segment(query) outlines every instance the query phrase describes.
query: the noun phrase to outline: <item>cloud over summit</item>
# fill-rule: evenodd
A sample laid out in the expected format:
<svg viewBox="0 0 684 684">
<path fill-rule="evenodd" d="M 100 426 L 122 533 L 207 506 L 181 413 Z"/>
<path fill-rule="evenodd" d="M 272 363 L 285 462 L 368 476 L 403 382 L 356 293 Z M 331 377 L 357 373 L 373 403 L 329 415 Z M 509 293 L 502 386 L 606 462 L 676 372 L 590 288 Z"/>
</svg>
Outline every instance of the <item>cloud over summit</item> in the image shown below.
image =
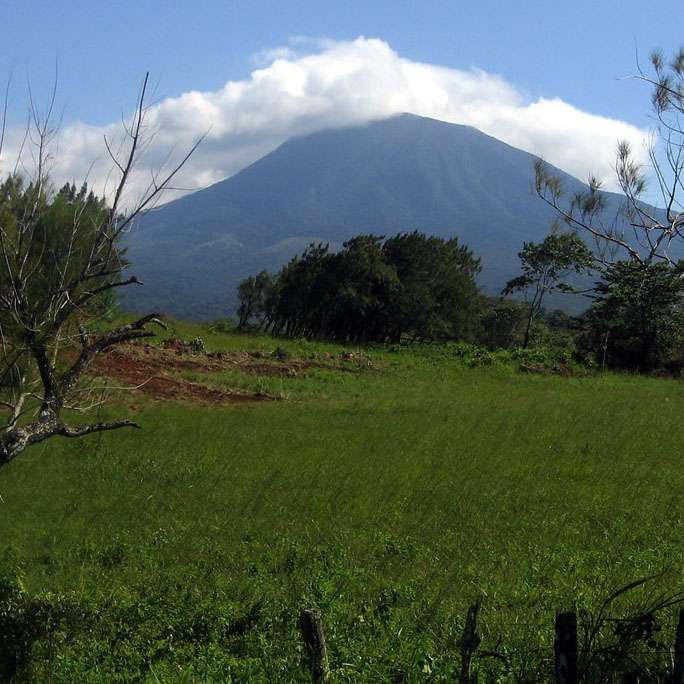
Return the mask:
<svg viewBox="0 0 684 684">
<path fill-rule="evenodd" d="M 609 188 L 614 188 L 612 168 L 617 139 L 629 139 L 636 154 L 645 160 L 644 147 L 646 132 L 628 124 L 584 112 L 556 98 L 543 98 L 532 102 L 503 78 L 475 68 L 463 70 L 410 61 L 397 54 L 384 40 L 360 37 L 353 41 L 321 41 L 313 45 L 298 39 L 291 46 L 263 52 L 257 58 L 260 66 L 244 81 L 228 81 L 221 89 L 211 92 L 192 91 L 160 101 L 150 109 L 150 130 L 158 130 L 136 168 L 133 191 L 140 193 L 170 151 L 180 157 L 203 134 L 207 136 L 175 181 L 177 187 L 197 189 L 232 175 L 291 137 L 333 127 L 352 125 L 405 112 L 472 126 L 507 143 L 540 156 L 583 180 L 591 171 L 604 178 Z M 66 181 L 80 182 L 86 177 L 97 190 L 112 185 L 111 166 L 104 149 L 103 134 L 112 140 L 120 129 L 115 123 L 103 129 L 72 122 L 60 131 L 53 178 L 58 185 Z M 23 132 L 8 131 L 1 167 L 5 172 L 14 166 Z"/>
</svg>

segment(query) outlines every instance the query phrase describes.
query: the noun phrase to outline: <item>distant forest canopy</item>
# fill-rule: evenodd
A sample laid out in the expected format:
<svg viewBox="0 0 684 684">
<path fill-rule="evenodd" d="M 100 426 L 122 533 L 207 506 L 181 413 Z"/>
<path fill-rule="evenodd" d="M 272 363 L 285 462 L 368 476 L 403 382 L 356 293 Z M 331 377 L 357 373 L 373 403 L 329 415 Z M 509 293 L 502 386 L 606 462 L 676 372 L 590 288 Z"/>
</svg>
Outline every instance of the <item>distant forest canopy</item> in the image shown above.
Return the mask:
<svg viewBox="0 0 684 684">
<path fill-rule="evenodd" d="M 474 278 L 481 268 L 480 262 L 467 247 L 459 245 L 457 238 L 445 239 L 413 232 L 398 235 L 388 239 L 372 235 L 362 235 L 345 242 L 341 251 L 331 252 L 326 244 L 311 245 L 301 256 L 294 257 L 276 276 L 263 271 L 242 281 L 238 287 L 240 328 L 254 327 L 274 334 L 295 337 L 306 336 L 346 342 L 397 342 L 408 337 L 412 341 L 424 341 L 472 338 L 477 323 L 479 293 Z"/>
</svg>

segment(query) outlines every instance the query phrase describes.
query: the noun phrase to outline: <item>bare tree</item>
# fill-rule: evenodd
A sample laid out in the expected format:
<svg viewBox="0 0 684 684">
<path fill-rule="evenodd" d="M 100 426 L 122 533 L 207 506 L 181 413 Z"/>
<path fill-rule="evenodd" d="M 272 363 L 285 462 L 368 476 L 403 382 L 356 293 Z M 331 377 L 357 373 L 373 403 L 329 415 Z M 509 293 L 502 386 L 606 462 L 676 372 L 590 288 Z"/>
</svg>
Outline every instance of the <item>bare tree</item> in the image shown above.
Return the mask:
<svg viewBox="0 0 684 684">
<path fill-rule="evenodd" d="M 626 259 L 647 268 L 654 262 L 676 262 L 671 250 L 678 243 L 682 243 L 684 220 L 682 197 L 684 178 L 684 47 L 668 62 L 658 50 L 652 54 L 650 60 L 652 71 L 650 75 L 639 69 L 634 78 L 652 86 L 652 105 L 656 123 L 648 150 L 654 177 L 661 195 L 663 209 L 656 210 L 644 202 L 648 176 L 636 161 L 628 142 L 618 142 L 615 170 L 622 194 L 622 200 L 617 213 L 607 213 L 609 203 L 598 178 L 590 177 L 587 191 L 566 196 L 562 182 L 542 160 L 535 165 L 536 177 L 535 190 L 540 197 L 556 209 L 567 223 L 589 233 L 594 239 L 598 248 L 599 260 L 605 265 Z"/>
<path fill-rule="evenodd" d="M 125 206 L 124 192 L 131 181 L 131 174 L 154 133 L 146 127 L 150 109 L 147 75 L 142 84 L 131 121 L 124 125 L 124 142 L 119 148 L 105 138 L 104 143 L 112 161 L 115 184 L 110 204 L 88 192 L 85 186 L 78 192 L 72 185 L 55 194 L 49 180 L 51 145 L 58 129 L 52 124 L 54 95 L 46 114 L 39 114 L 31 97 L 30 117 L 26 132 L 26 144 L 31 146 L 35 169 L 28 180 L 15 172 L 0 185 L 0 413 L 0 466 L 7 464 L 29 446 L 57 435 L 73 437 L 138 425 L 125 419 L 108 422 L 83 422 L 82 417 L 66 423 L 65 416 L 86 413 L 103 401 L 106 395 L 86 381 L 87 372 L 97 355 L 114 345 L 154 335 L 148 324 L 164 325 L 155 312 L 127 324 L 107 329 L 97 318 L 97 311 L 120 288 L 141 283 L 135 276 L 123 277 L 125 262 L 118 241 L 140 214 L 151 208 L 199 144 L 200 140 L 177 163 L 158 170 L 133 206 Z"/>
</svg>

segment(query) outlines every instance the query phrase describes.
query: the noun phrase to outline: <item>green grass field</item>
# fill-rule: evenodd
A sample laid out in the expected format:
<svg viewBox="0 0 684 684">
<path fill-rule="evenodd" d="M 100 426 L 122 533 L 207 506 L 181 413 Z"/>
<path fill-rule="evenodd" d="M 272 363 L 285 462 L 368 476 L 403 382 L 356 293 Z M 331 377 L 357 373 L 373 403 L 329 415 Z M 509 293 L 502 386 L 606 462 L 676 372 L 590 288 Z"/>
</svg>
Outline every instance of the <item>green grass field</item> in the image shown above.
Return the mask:
<svg viewBox="0 0 684 684">
<path fill-rule="evenodd" d="M 459 664 L 458 644 L 469 604 L 482 597 L 481 648 L 506 656 L 477 658 L 481 681 L 552 681 L 553 618 L 558 608 L 594 615 L 610 592 L 638 578 L 659 573 L 658 578 L 627 594 L 610 609 L 620 614 L 684 588 L 684 473 L 681 450 L 684 439 L 684 386 L 676 381 L 625 376 L 559 377 L 520 374 L 512 364 L 472 367 L 447 348 L 368 350 L 372 363 L 347 372 L 322 367 L 290 377 L 215 377 L 206 381 L 260 388 L 286 398 L 282 401 L 215 407 L 181 405 L 122 394 L 105 411 L 132 414 L 145 427 L 70 441 L 55 439 L 30 449 L 0 472 L 0 662 L 20 682 L 310 682 L 298 628 L 299 608 L 315 606 L 324 616 L 334 682 L 456 682 Z M 208 348 L 272 349 L 287 345 L 294 358 L 342 351 L 337 347 L 217 334 L 198 328 Z M 673 641 L 672 615 L 665 614 L 662 636 Z M 190 338 L 196 328 L 182 327 L 179 334 Z"/>
</svg>

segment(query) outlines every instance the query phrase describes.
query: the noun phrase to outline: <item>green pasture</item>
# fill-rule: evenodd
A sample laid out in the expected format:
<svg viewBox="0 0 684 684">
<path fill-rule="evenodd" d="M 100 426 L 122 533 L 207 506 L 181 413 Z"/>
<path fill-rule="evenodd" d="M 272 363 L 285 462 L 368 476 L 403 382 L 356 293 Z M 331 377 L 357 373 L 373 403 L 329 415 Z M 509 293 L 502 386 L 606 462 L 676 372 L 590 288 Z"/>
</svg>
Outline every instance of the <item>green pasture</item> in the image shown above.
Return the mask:
<svg viewBox="0 0 684 684">
<path fill-rule="evenodd" d="M 219 407 L 186 406 L 121 395 L 103 413 L 134 415 L 145 429 L 102 434 L 75 441 L 55 439 L 30 449 L 0 472 L 0 644 L 0 652 L 16 654 L 4 666 L 20 682 L 309 682 L 298 626 L 299 608 L 313 606 L 324 615 L 334 682 L 454 682 L 459 668 L 458 644 L 468 606 L 481 598 L 481 649 L 499 653 L 476 661 L 482 681 L 552 681 L 553 621 L 556 609 L 575 609 L 591 617 L 614 590 L 644 576 L 658 576 L 610 606 L 621 615 L 684 588 L 684 386 L 677 381 L 620 376 L 560 377 L 519 373 L 515 363 L 474 366 L 447 348 L 365 350 L 371 361 L 347 372 L 322 367 L 283 378 L 223 377 L 212 381 L 249 387 L 259 382 L 284 400 Z M 293 358 L 313 358 L 340 348 L 184 329 L 175 332 L 185 338 L 200 334 L 208 348 L 274 349 L 285 344 Z M 672 615 L 665 613 L 661 638 L 672 641 Z"/>
</svg>

